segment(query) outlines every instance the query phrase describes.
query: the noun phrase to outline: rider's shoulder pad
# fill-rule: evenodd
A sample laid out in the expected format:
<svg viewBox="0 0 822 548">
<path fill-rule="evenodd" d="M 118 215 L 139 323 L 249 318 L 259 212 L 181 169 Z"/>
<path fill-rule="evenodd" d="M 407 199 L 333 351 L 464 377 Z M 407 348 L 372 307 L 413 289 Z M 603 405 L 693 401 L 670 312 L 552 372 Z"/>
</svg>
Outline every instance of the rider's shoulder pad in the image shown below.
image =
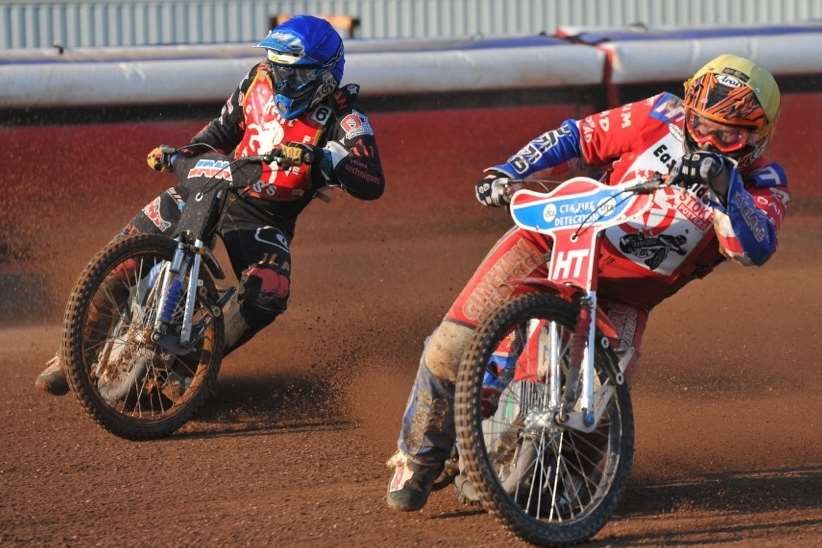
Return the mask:
<svg viewBox="0 0 822 548">
<path fill-rule="evenodd" d="M 373 129 L 366 115 L 355 109 L 349 109 L 346 113 L 339 118 L 339 125 L 344 134 L 344 138 L 349 141 L 364 135 L 374 135 Z"/>
<path fill-rule="evenodd" d="M 650 98 L 649 102 L 653 101 L 651 109 L 650 116 L 659 120 L 667 124 L 673 124 L 680 122 L 684 119 L 684 109 L 681 98 L 669 92 L 663 92 Z"/>
<path fill-rule="evenodd" d="M 336 89 L 333 95 L 336 109 L 339 112 L 350 110 L 356 103 L 358 98 L 360 87 L 358 84 L 350 83 Z"/>
<path fill-rule="evenodd" d="M 787 187 L 787 176 L 782 166 L 777 163 L 767 161 L 760 159 L 760 161 L 756 162 L 744 176 L 744 178 L 758 188 Z"/>
</svg>

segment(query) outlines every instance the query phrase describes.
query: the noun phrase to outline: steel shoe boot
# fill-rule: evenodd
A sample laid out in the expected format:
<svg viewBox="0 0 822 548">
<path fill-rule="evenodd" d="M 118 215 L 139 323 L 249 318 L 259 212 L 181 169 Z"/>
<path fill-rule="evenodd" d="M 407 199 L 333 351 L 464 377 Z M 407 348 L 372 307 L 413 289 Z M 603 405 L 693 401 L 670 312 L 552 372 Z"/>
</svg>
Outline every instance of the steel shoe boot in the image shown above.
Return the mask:
<svg viewBox="0 0 822 548">
<path fill-rule="evenodd" d="M 37 377 L 35 383 L 35 388 L 53 395 L 59 396 L 64 395 L 68 392 L 69 388 L 60 358 L 56 355 L 47 362 L 47 366 Z"/>
<path fill-rule="evenodd" d="M 453 484 L 455 479 L 460 472 L 459 465 L 459 458 L 455 447 L 452 452 L 452 456 L 448 459 L 445 462 L 442 470 L 435 480 L 432 485 L 432 491 L 437 491 L 445 488 L 449 485 Z"/>
<path fill-rule="evenodd" d="M 470 505 L 480 504 L 481 500 L 480 494 L 475 485 L 470 481 L 465 473 L 460 473 L 454 480 L 454 486 L 457 498 L 460 503 Z"/>
<path fill-rule="evenodd" d="M 395 471 L 388 487 L 387 498 L 388 507 L 401 511 L 415 511 L 421 509 L 425 504 L 435 481 L 444 467 L 441 465 L 422 465 L 415 462 L 401 452 L 397 452 L 386 464 Z"/>
</svg>

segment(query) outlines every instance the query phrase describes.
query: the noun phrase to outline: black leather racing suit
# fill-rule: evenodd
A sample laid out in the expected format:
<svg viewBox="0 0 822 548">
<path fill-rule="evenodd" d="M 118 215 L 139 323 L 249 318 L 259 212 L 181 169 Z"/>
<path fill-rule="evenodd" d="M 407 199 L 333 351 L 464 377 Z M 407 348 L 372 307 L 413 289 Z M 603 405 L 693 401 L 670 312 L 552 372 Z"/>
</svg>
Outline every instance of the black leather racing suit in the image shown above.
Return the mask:
<svg viewBox="0 0 822 548">
<path fill-rule="evenodd" d="M 315 146 L 332 150 L 321 163 L 313 166 L 306 175 L 311 181 L 302 180 L 307 190 L 296 199 L 273 201 L 252 190 L 241 199 L 231 198 L 219 228 L 235 273 L 241 281 L 239 309 L 245 324 L 242 335 L 235 340 L 228 339 L 231 351 L 275 319 L 286 307 L 289 294 L 291 266 L 290 243 L 293 238 L 297 216 L 315 196 L 315 191 L 328 184 L 337 185 L 351 195 L 364 200 L 378 199 L 384 191 L 384 179 L 373 130 L 364 114 L 355 108 L 358 91 L 357 85 L 349 84 L 328 96 L 323 103 L 330 118 L 319 132 Z M 269 74 L 266 63 L 262 63 L 251 70 L 227 101 L 220 114 L 195 135 L 185 156 L 178 156 L 174 164 L 179 183 L 156 197 L 126 227 L 123 232 L 173 233 L 192 186 L 203 183 L 209 178 L 192 176 L 192 170 L 200 159 L 226 159 L 224 155 L 241 156 L 240 145 L 248 154 L 248 95 L 250 86 Z M 249 164 L 232 175 L 260 185 L 266 176 L 259 165 Z M 289 141 L 289 122 L 269 113 L 267 125 L 274 127 L 283 144 Z M 310 109 L 297 122 L 317 111 Z M 255 155 L 269 150 L 251 150 Z"/>
</svg>

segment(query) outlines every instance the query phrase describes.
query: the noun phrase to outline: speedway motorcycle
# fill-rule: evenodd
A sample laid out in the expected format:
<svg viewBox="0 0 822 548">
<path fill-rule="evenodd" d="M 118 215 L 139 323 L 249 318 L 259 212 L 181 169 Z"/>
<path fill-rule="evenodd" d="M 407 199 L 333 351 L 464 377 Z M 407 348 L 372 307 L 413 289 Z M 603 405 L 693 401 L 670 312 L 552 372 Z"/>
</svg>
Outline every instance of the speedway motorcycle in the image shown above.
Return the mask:
<svg viewBox="0 0 822 548">
<path fill-rule="evenodd" d="M 617 354 L 617 331 L 597 304 L 597 267 L 602 231 L 640 216 L 651 207 L 653 193 L 665 184 L 659 174 L 648 180 L 611 186 L 581 176 L 567 180 L 548 193 L 522 189 L 513 194 L 509 211 L 519 228 L 551 236 L 553 243 L 547 277 L 510 280 L 514 286 L 529 286 L 533 290 L 503 304 L 481 324 L 461 362 L 456 383 L 455 418 L 460 456 L 467 476 L 477 490 L 481 504 L 509 530 L 526 541 L 543 545 L 571 544 L 589 539 L 604 526 L 619 502 L 633 462 L 634 428 L 630 395 L 623 371 L 631 356 Z M 492 415 L 482 402 L 483 380 L 488 372 L 507 384 Z"/>
<path fill-rule="evenodd" d="M 236 286 L 218 290 L 215 280 L 224 280 L 225 274 L 213 253 L 221 218 L 231 193 L 242 199 L 243 184 L 232 182 L 231 172 L 251 163 L 274 162 L 291 166 L 314 161 L 309 152 L 305 158 L 284 160 L 276 148 L 266 155 L 208 160 L 215 172 L 206 182 L 192 189 L 173 235 L 137 234 L 114 240 L 99 252 L 83 271 L 70 296 L 65 315 L 61 355 L 70 386 L 85 410 L 100 426 L 118 436 L 135 441 L 167 436 L 183 425 L 203 403 L 215 384 L 225 345 L 223 310 L 236 292 Z"/>
</svg>

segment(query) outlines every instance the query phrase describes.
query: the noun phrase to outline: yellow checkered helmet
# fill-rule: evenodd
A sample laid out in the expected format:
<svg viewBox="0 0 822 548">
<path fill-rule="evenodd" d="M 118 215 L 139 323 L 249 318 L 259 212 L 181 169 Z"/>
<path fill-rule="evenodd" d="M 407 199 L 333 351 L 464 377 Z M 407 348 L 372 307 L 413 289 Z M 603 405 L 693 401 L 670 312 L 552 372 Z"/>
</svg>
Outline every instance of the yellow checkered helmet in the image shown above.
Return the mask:
<svg viewBox="0 0 822 548">
<path fill-rule="evenodd" d="M 687 149 L 713 150 L 735 159 L 741 166 L 750 165 L 763 153 L 774 131 L 780 108 L 780 93 L 776 81 L 768 71 L 747 59 L 730 54 L 723 54 L 710 61 L 685 82 L 685 93 L 684 104 L 686 113 L 685 130 Z"/>
</svg>

